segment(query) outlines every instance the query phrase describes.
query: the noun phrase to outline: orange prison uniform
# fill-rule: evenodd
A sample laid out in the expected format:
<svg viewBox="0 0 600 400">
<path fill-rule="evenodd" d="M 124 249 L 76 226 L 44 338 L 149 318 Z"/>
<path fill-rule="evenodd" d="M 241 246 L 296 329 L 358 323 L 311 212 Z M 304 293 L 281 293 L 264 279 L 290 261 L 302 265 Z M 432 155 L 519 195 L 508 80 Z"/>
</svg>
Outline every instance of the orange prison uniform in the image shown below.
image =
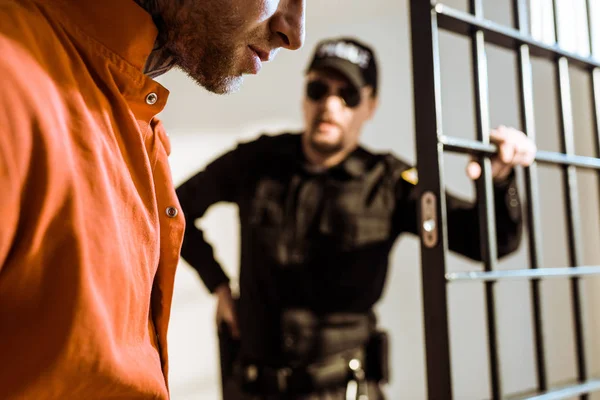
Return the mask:
<svg viewBox="0 0 600 400">
<path fill-rule="evenodd" d="M 141 72 L 158 34 L 150 16 L 132 0 L 0 0 L 0 267 L 0 399 L 167 399 L 167 332 L 175 273 L 185 224 L 173 186 L 168 163 L 169 143 L 161 124 L 153 119 L 165 106 L 169 92 Z"/>
</svg>

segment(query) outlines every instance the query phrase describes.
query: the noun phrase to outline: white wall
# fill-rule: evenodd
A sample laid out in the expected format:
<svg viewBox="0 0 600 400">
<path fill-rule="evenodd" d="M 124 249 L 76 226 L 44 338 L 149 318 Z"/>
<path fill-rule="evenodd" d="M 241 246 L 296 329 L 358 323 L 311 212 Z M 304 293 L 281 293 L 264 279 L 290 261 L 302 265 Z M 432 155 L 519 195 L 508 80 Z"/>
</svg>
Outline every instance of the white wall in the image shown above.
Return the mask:
<svg viewBox="0 0 600 400">
<path fill-rule="evenodd" d="M 368 2 L 341 0 L 322 0 L 308 3 L 306 46 L 298 52 L 281 52 L 274 62 L 265 66 L 258 77 L 249 77 L 240 93 L 229 96 L 212 95 L 195 86 L 181 72 L 173 71 L 159 79 L 171 92 L 168 106 L 161 115 L 172 141 L 171 163 L 175 182 L 179 183 L 240 140 L 257 136 L 261 132 L 301 128 L 300 104 L 303 71 L 316 41 L 328 36 L 354 35 L 375 46 L 381 66 L 381 106 L 376 117 L 366 128 L 362 141 L 371 148 L 393 151 L 410 162 L 415 161 L 410 42 L 407 0 L 372 0 Z M 169 339 L 171 359 L 170 381 L 174 400 L 219 399 L 219 373 L 214 318 L 214 303 L 191 268 L 182 261 L 178 271 Z M 425 399 L 425 381 L 419 249 L 417 237 L 403 237 L 394 249 L 385 295 L 378 308 L 382 324 L 392 335 L 393 380 L 387 389 L 390 399 Z M 485 315 L 482 286 L 475 284 L 459 284 L 449 288 L 449 301 L 455 399 L 481 399 L 488 397 Z M 524 282 L 497 284 L 500 351 L 504 390 L 511 392 L 525 390 L 535 386 L 529 286 Z M 448 135 L 474 138 L 469 41 L 445 33 L 441 38 L 443 71 L 444 129 Z M 548 345 L 555 346 L 549 353 L 549 375 L 553 382 L 575 377 L 568 286 L 567 281 L 550 281 L 544 284 L 544 312 Z M 561 217 L 564 197 L 554 194 L 561 189 L 559 170 L 543 168 L 540 173 L 544 236 L 544 258 L 548 266 L 564 266 L 567 262 L 565 224 Z M 509 52 L 489 48 L 491 118 L 494 125 L 501 123 L 519 126 L 515 58 Z M 212 208 L 202 222 L 208 238 L 215 246 L 217 256 L 232 277 L 237 276 L 239 244 L 236 210 L 230 206 L 220 205 Z M 548 64 L 536 65 L 535 74 L 540 148 L 557 151 L 558 135 L 552 93 L 553 71 Z M 597 178 L 587 173 L 581 180 L 585 260 L 587 264 L 600 264 L 600 235 Z M 591 155 L 591 125 L 583 123 L 589 119 L 589 97 L 581 94 L 587 84 L 584 75 L 574 75 L 577 128 L 583 132 L 577 146 L 585 155 Z M 464 174 L 465 157 L 449 155 L 446 159 L 447 178 L 452 192 L 473 196 L 472 186 Z M 510 22 L 509 1 L 486 0 L 486 14 L 504 22 Z M 519 252 L 501 263 L 500 268 L 521 268 L 527 266 L 527 245 L 525 237 Z M 481 265 L 451 255 L 448 270 L 481 270 Z M 466 0 L 455 0 L 446 3 L 465 9 Z M 595 291 L 586 297 L 586 306 L 597 302 Z M 588 289 L 597 287 L 599 283 L 589 280 Z M 597 356 L 597 343 L 590 341 Z M 590 324 L 595 333 L 600 328 Z"/>
</svg>

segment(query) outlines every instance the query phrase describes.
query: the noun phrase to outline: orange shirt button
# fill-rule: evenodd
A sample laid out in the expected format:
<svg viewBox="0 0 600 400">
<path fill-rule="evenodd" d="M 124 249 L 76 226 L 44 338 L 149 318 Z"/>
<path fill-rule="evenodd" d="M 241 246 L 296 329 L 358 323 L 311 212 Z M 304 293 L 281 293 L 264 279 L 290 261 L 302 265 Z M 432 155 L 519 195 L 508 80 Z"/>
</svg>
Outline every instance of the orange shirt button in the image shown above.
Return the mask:
<svg viewBox="0 0 600 400">
<path fill-rule="evenodd" d="M 178 214 L 178 210 L 174 207 L 167 207 L 166 209 L 166 213 L 169 218 L 173 218 L 177 216 Z"/>
<path fill-rule="evenodd" d="M 150 105 L 152 105 L 156 103 L 158 99 L 158 97 L 156 93 L 152 92 L 153 93 L 149 93 L 146 97 L 146 103 Z"/>
</svg>

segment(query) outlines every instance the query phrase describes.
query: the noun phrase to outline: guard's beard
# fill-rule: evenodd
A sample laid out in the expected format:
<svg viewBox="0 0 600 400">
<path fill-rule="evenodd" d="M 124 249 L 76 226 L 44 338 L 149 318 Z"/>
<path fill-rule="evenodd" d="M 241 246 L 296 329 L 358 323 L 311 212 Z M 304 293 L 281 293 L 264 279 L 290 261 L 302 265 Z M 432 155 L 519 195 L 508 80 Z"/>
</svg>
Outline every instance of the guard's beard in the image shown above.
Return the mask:
<svg viewBox="0 0 600 400">
<path fill-rule="evenodd" d="M 322 141 L 317 138 L 313 130 L 309 138 L 309 144 L 313 150 L 325 156 L 328 156 L 337 153 L 343 149 L 343 145 L 342 138 L 335 142 Z"/>
</svg>

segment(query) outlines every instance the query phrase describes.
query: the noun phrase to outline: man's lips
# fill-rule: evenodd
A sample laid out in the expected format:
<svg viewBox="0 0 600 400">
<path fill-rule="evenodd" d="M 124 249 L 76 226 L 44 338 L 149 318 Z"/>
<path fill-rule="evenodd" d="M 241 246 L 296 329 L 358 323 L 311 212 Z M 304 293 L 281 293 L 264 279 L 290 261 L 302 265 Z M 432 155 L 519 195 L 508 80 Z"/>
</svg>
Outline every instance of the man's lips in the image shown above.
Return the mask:
<svg viewBox="0 0 600 400">
<path fill-rule="evenodd" d="M 334 121 L 330 120 L 317 120 L 315 124 L 316 127 L 320 127 L 320 126 L 328 128 L 336 127 L 334 128 L 340 128 L 339 124 Z"/>
<path fill-rule="evenodd" d="M 257 55 L 262 62 L 268 62 L 270 59 L 270 52 L 268 51 L 266 51 L 254 46 L 249 46 Z"/>
</svg>

